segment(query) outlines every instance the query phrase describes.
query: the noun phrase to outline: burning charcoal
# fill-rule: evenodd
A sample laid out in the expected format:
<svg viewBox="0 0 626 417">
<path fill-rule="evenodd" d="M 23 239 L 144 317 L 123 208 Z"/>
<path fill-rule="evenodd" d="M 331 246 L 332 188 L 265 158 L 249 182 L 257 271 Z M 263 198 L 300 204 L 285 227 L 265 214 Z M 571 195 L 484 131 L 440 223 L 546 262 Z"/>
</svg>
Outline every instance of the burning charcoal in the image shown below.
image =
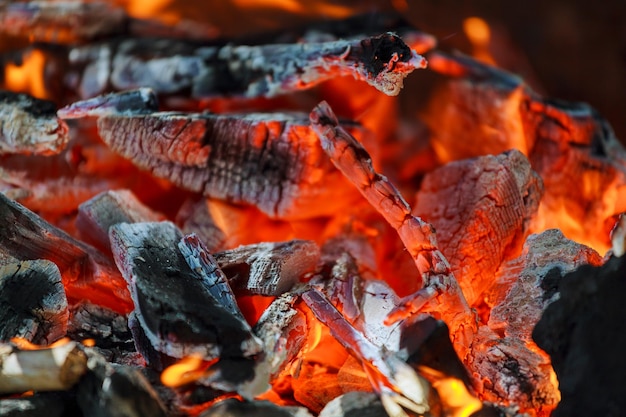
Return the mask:
<svg viewBox="0 0 626 417">
<path fill-rule="evenodd" d="M 319 414 L 319 417 L 340 417 L 356 415 L 363 417 L 387 417 L 388 415 L 380 400 L 376 394 L 373 393 L 356 391 L 347 393 L 336 398 L 329 402 Z"/>
<path fill-rule="evenodd" d="M 46 260 L 37 260 L 6 264 L 0 267 L 0 342 L 6 342 L 16 336 L 37 344 L 49 343 L 63 337 L 67 331 L 68 313 L 67 301 L 59 270 L 55 264 Z"/>
<path fill-rule="evenodd" d="M 559 389 L 554 382 L 554 372 L 546 355 L 529 349 L 524 342 L 518 339 L 507 337 L 502 338 L 483 325 L 473 341 L 470 354 L 465 361 L 470 371 L 476 376 L 477 390 L 482 393 L 482 398 L 488 401 L 519 406 L 523 409 L 550 410 L 559 402 Z"/>
<path fill-rule="evenodd" d="M 414 370 L 399 358 L 396 353 L 390 352 L 375 345 L 358 332 L 328 300 L 323 294 L 314 289 L 309 289 L 302 296 L 304 301 L 318 319 L 330 329 L 332 335 L 365 366 L 369 369 L 375 370 L 376 376 L 371 376 L 373 385 L 379 394 L 385 408 L 391 416 L 400 415 L 403 406 L 417 413 L 423 413 L 429 410 L 428 396 L 430 391 L 427 382 L 417 375 Z"/>
<path fill-rule="evenodd" d="M 81 303 L 70 308 L 70 316 L 67 335 L 74 340 L 79 340 L 92 339 L 95 343 L 94 349 L 107 358 L 110 362 L 123 363 L 132 362 L 136 354 L 135 348 L 131 334 L 128 327 L 128 321 L 126 316 L 92 303 Z"/>
<path fill-rule="evenodd" d="M 87 299 L 119 312 L 126 312 L 130 310 L 131 303 L 126 284 L 113 263 L 101 253 L 89 246 L 74 239 L 64 232 L 48 223 L 29 210 L 0 193 L 0 217 L 4 222 L 0 230 L 0 251 L 21 260 L 36 259 L 46 259 L 52 261 L 59 267 L 69 303 Z"/>
<path fill-rule="evenodd" d="M 241 401 L 231 398 L 219 402 L 200 414 L 199 417 L 292 417 L 312 417 L 312 414 L 306 409 L 302 407 L 287 406 L 281 407 L 269 401 Z"/>
<path fill-rule="evenodd" d="M 202 199 L 197 201 L 191 200 L 187 200 L 181 207 L 176 216 L 176 222 L 185 234 L 196 233 L 211 253 L 224 249 L 227 238 L 226 234 L 217 224 L 210 210 L 206 199 Z"/>
<path fill-rule="evenodd" d="M 312 111 L 310 117 L 312 128 L 318 135 L 324 149 L 333 162 L 358 189 L 370 203 L 397 231 L 402 241 L 414 260 L 417 268 L 422 277 L 424 290 L 404 301 L 402 306 L 390 314 L 389 321 L 396 321 L 424 308 L 424 305 L 436 298 L 437 303 L 433 303 L 424 310 L 435 311 L 445 317 L 453 328 L 461 328 L 465 324 L 471 329 L 471 315 L 466 301 L 445 257 L 437 247 L 435 233 L 431 225 L 412 215 L 410 207 L 398 191 L 387 179 L 373 169 L 370 156 L 360 143 L 343 128 L 339 124 L 336 117 L 327 103 L 323 102 Z"/>
<path fill-rule="evenodd" d="M 65 72 L 66 87 L 83 99 L 95 96 L 111 89 L 118 91 L 146 87 L 152 88 L 160 95 L 190 95 L 194 99 L 228 95 L 250 98 L 264 96 L 269 97 L 309 88 L 331 78 L 349 75 L 366 82 L 388 95 L 397 95 L 401 90 L 404 78 L 415 69 L 426 67 L 426 60 L 412 50 L 397 36 L 389 33 L 358 39 L 315 43 L 273 44 L 258 46 L 237 46 L 207 47 L 184 41 L 144 39 L 129 39 L 73 48 L 68 51 Z"/>
<path fill-rule="evenodd" d="M 437 239 L 470 306 L 480 301 L 482 293 L 493 284 L 493 276 L 503 260 L 519 253 L 532 217 L 536 212 L 542 192 L 541 180 L 531 167 L 525 156 L 515 149 L 498 156 L 487 156 L 450 163 L 426 175 L 417 196 L 413 213 L 431 223 L 437 231 Z"/>
<path fill-rule="evenodd" d="M 326 281 L 326 285 L 325 292 L 328 296 L 331 303 L 339 308 L 347 319 L 352 322 L 361 312 L 360 310 L 359 301 L 363 292 L 363 281 L 360 276 L 355 259 L 348 253 L 344 251 L 334 261 L 330 273 L 330 279 Z M 326 252 L 333 250 L 332 246 L 327 243 L 323 248 Z M 324 255 L 328 256 L 328 252 Z"/>
<path fill-rule="evenodd" d="M 255 370 L 255 379 L 260 384 L 267 384 L 271 376 L 276 375 L 297 357 L 306 342 L 308 326 L 306 316 L 293 306 L 299 298 L 294 294 L 288 293 L 275 299 L 263 313 L 254 328 L 254 333 L 263 341 L 265 357 L 257 366 Z M 257 391 L 264 392 L 263 387 L 258 387 Z M 268 384 L 265 389 L 269 388 Z"/>
<path fill-rule="evenodd" d="M 87 350 L 88 359 L 87 364 L 88 370 L 78 386 L 77 393 L 77 403 L 85 416 L 104 417 L 141 417 L 146 416 L 163 417 L 167 415 L 165 408 L 154 389 L 143 375 L 139 369 L 127 366 L 117 366 L 107 363 L 103 357 L 91 350 Z"/>
<path fill-rule="evenodd" d="M 156 213 L 139 201 L 135 195 L 129 190 L 116 190 L 101 193 L 89 200 L 83 203 L 79 206 L 78 213 L 76 220 L 77 227 L 82 237 L 87 241 L 92 242 L 102 248 L 108 250 L 110 246 L 108 232 L 110 227 L 115 224 L 122 223 L 129 223 L 155 221 L 164 220 L 164 216 Z"/>
<path fill-rule="evenodd" d="M 438 54 L 431 55 L 431 68 L 452 77 L 432 104 L 428 119 L 432 133 L 431 144 L 442 162 L 487 154 L 495 154 L 515 147 L 528 156 L 533 168 L 543 179 L 545 192 L 531 229 L 535 233 L 551 228 L 560 228 L 567 237 L 588 245 L 603 253 L 610 248 L 607 224 L 612 225 L 614 215 L 626 210 L 626 205 L 617 189 L 626 186 L 626 151 L 615 136 L 608 122 L 589 106 L 582 103 L 571 103 L 543 98 L 533 91 L 517 77 L 500 69 L 486 65 L 466 56 Z M 607 231 L 599 234 L 590 234 L 589 230 Z M 575 188 L 581 192 L 572 193 Z"/>
<path fill-rule="evenodd" d="M 626 371 L 626 363 L 622 348 L 626 342 L 626 318 L 623 295 L 626 291 L 626 257 L 612 257 L 603 266 L 597 267 L 586 265 L 564 276 L 559 285 L 560 298 L 548 306 L 533 332 L 533 340 L 550 355 L 559 383 L 561 401 L 551 415 L 555 417 L 572 417 L 596 415 L 620 415 L 626 408 L 626 398 L 623 394 L 623 378 Z"/>
<path fill-rule="evenodd" d="M 71 400 L 61 393 L 57 392 L 37 392 L 32 395 L 13 398 L 0 399 L 0 415 L 4 417 L 39 417 L 43 415 L 47 417 L 63 417 L 73 415 L 72 405 Z"/>
<path fill-rule="evenodd" d="M 15 153 L 49 155 L 59 153 L 65 146 L 69 139 L 67 124 L 56 117 L 56 108 L 53 102 L 33 98 L 27 95 L 0 91 L 0 154 Z"/>
<path fill-rule="evenodd" d="M 224 287 L 219 283 L 219 275 L 206 269 L 203 262 L 191 269 L 178 247 L 183 236 L 171 222 L 156 223 L 121 223 L 111 227 L 110 236 L 114 258 L 128 283 L 136 309 L 130 315 L 129 322 L 139 352 L 158 369 L 163 367 L 153 359 L 156 351 L 176 359 L 196 353 L 207 360 L 219 358 L 225 362 L 250 357 L 261 351 L 260 341 L 253 335 L 249 326 L 243 319 L 233 299 L 227 306 L 218 301 L 227 295 L 223 295 L 218 299 L 213 295 L 214 291 Z"/>
<path fill-rule="evenodd" d="M 185 189 L 232 202 L 253 204 L 270 216 L 293 219 L 332 214 L 353 203 L 359 196 L 325 157 L 316 138 L 303 115 L 291 114 L 259 114 L 237 115 L 187 114 L 165 112 L 146 115 L 123 114 L 101 117 L 98 121 L 99 134 L 111 148 L 143 169 L 148 169 L 155 175 L 169 180 Z M 351 131 L 360 136 L 366 133 L 356 127 Z"/>
<path fill-rule="evenodd" d="M 140 88 L 140 89 L 104 95 L 77 102 L 60 109 L 56 114 L 62 119 L 73 119 L 87 117 L 100 117 L 110 115 L 121 115 L 128 114 L 132 115 L 147 114 L 158 111 L 158 106 L 157 99 L 153 91 L 148 88 Z"/>
<path fill-rule="evenodd" d="M 32 350 L 22 350 L 11 344 L 0 344 L 0 393 L 20 393 L 28 391 L 57 391 L 68 390 L 77 383 L 87 370 L 87 359 L 81 345 L 71 341 L 63 341 L 58 345 L 53 345 L 49 347 Z"/>
<path fill-rule="evenodd" d="M 320 258 L 320 249 L 314 241 L 293 240 L 286 242 L 269 243 L 271 242 L 243 246 L 216 254 L 215 258 L 220 267 L 230 279 L 232 285 L 242 288 L 255 294 L 270 296 L 277 296 L 290 290 L 306 274 L 314 271 Z"/>
<path fill-rule="evenodd" d="M 519 257 L 506 262 L 501 266 L 496 275 L 496 288 L 491 291 L 497 298 L 491 301 L 494 305 L 491 310 L 488 324 L 491 329 L 508 337 L 514 337 L 531 344 L 531 333 L 546 307 L 558 297 L 558 289 L 564 275 L 585 264 L 598 265 L 602 264 L 602 259 L 594 250 L 565 238 L 559 230 L 548 230 L 539 235 L 532 235 L 527 239 L 522 253 Z"/>
</svg>

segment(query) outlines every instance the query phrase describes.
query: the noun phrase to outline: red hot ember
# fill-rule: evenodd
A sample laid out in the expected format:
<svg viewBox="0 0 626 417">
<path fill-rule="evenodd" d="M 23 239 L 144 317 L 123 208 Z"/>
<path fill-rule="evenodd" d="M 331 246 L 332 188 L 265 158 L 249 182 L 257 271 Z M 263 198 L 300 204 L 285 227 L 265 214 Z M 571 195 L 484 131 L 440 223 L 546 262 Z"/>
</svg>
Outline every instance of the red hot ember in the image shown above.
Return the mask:
<svg viewBox="0 0 626 417">
<path fill-rule="evenodd" d="M 315 25 L 288 36 L 261 35 L 255 40 L 225 39 L 210 26 L 170 25 L 139 19 L 105 2 L 68 4 L 25 2 L 0 6 L 1 29 L 13 37 L 31 29 L 35 42 L 23 51 L 3 53 L 5 91 L 0 94 L 0 212 L 5 223 L 0 232 L 0 409 L 79 410 L 85 415 L 131 409 L 133 415 L 246 415 L 339 416 L 368 411 L 383 416 L 542 416 L 576 408 L 571 391 L 581 382 L 568 372 L 563 352 L 545 334 L 564 319 L 554 309 L 582 296 L 572 286 L 582 265 L 600 267 L 592 273 L 606 286 L 620 264 L 608 249 L 623 253 L 624 221 L 618 223 L 611 242 L 608 232 L 625 206 L 626 153 L 606 121 L 588 105 L 557 102 L 540 96 L 515 75 L 465 56 L 432 51 L 428 60 L 439 81 L 410 125 L 420 127 L 408 134 L 400 129 L 399 98 L 403 83 L 415 69 L 427 69 L 422 53 L 435 46 L 432 38 L 389 16 L 350 18 L 340 25 Z M 34 62 L 42 70 L 37 79 L 52 103 L 19 93 L 15 76 Z M 611 290 L 584 287 L 591 297 L 607 297 Z M 562 339 L 581 346 L 574 331 Z M 14 59 L 22 53 L 23 67 Z"/>
</svg>

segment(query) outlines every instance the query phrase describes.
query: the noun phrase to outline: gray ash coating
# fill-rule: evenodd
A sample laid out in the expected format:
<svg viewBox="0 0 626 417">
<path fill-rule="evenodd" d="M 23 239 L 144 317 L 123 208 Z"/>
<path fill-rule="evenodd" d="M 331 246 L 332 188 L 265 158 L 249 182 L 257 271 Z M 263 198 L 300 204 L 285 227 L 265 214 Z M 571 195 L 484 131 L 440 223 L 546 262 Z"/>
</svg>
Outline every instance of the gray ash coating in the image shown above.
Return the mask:
<svg viewBox="0 0 626 417">
<path fill-rule="evenodd" d="M 37 99 L 26 94 L 15 93 L 4 91 L 0 91 L 0 104 L 6 104 L 15 105 L 37 118 L 42 117 L 50 117 L 55 118 L 57 109 L 55 104 L 52 101 Z"/>
<path fill-rule="evenodd" d="M 374 37 L 365 39 L 360 43 L 362 50 L 353 52 L 357 53 L 362 60 L 365 68 L 370 73 L 375 77 L 379 74 L 384 71 L 386 66 L 392 58 L 394 54 L 397 54 L 400 62 L 407 62 L 412 58 L 411 49 L 398 36 L 391 33 L 387 33 Z"/>
</svg>

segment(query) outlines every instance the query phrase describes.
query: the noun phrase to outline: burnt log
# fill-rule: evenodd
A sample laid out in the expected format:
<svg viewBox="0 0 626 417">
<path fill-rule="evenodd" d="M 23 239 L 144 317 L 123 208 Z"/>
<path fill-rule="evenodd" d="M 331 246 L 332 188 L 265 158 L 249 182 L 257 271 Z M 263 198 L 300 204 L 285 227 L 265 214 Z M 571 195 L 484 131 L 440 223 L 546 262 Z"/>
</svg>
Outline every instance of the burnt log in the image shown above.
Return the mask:
<svg viewBox="0 0 626 417">
<path fill-rule="evenodd" d="M 325 157 L 304 115 L 292 114 L 259 114 L 237 115 L 188 114 L 165 112 L 146 115 L 123 114 L 101 117 L 98 121 L 98 129 L 101 137 L 113 150 L 143 169 L 150 170 L 155 176 L 164 178 L 185 189 L 232 202 L 252 204 L 271 217 L 298 219 L 332 214 L 352 203 L 359 197 Z M 351 130 L 360 137 L 365 134 L 357 127 Z"/>
<path fill-rule="evenodd" d="M 195 233 L 205 245 L 210 252 L 213 253 L 225 249 L 225 245 L 227 241 L 227 235 L 217 223 L 209 208 L 208 201 L 203 198 L 199 200 L 190 199 L 184 202 L 176 215 L 176 221 L 183 233 L 188 234 Z"/>
<path fill-rule="evenodd" d="M 413 213 L 431 223 L 435 227 L 440 248 L 450 263 L 451 268 L 469 304 L 480 302 L 482 293 L 492 285 L 495 272 L 503 261 L 518 254 L 526 237 L 532 216 L 536 213 L 542 194 L 541 180 L 531 167 L 525 156 L 515 149 L 497 156 L 487 156 L 449 163 L 426 175 L 417 195 Z"/>
<path fill-rule="evenodd" d="M 314 241 L 293 240 L 286 242 L 268 242 L 242 246 L 215 254 L 215 259 L 224 273 L 228 277 L 232 287 L 244 290 L 254 294 L 269 296 L 278 296 L 288 291 L 303 278 L 306 274 L 314 271 L 320 258 L 320 249 Z"/>
<path fill-rule="evenodd" d="M 66 333 L 68 322 L 68 306 L 59 268 L 53 263 L 46 260 L 34 260 L 7 264 L 0 266 L 0 342 L 7 342 L 14 337 L 20 337 L 36 344 L 47 344 L 63 337 Z"/>
<path fill-rule="evenodd" d="M 70 389 L 80 380 L 87 370 L 87 358 L 80 344 L 70 341 L 66 341 L 57 346 L 32 350 L 22 350 L 11 344 L 0 344 L 0 393 L 20 393 L 28 391 L 61 391 Z"/>
<path fill-rule="evenodd" d="M 0 216 L 4 221 L 4 225 L 0 230 L 0 251 L 19 260 L 48 259 L 59 267 L 68 300 L 71 303 L 86 299 L 120 312 L 130 311 L 131 302 L 124 280 L 111 260 L 92 247 L 74 239 L 66 233 L 46 222 L 34 213 L 0 193 Z"/>
<path fill-rule="evenodd" d="M 611 257 L 603 266 L 585 265 L 564 276 L 559 285 L 560 298 L 548 306 L 533 331 L 533 340 L 549 354 L 559 382 L 561 400 L 552 415 L 556 417 L 573 417 L 595 415 L 620 415 L 626 408 L 626 399 L 621 388 L 621 381 L 626 370 L 626 362 L 622 348 L 626 342 L 626 319 L 623 294 L 626 290 L 624 275 L 626 271 L 626 257 Z"/>
<path fill-rule="evenodd" d="M 185 96 L 195 99 L 223 96 L 233 96 L 251 98 L 264 96 L 269 97 L 309 88 L 331 78 L 349 75 L 366 82 L 388 95 L 397 95 L 401 90 L 404 78 L 415 69 L 426 67 L 426 60 L 412 50 L 397 35 L 387 34 L 356 39 L 313 43 L 275 44 L 256 46 L 204 46 L 191 42 L 161 39 L 127 39 L 71 48 L 64 51 L 41 49 L 49 57 L 50 73 L 64 72 L 65 87 L 71 94 L 85 99 L 109 91 L 118 91 L 146 87 L 154 89 L 157 94 Z M 50 76 L 60 77 L 59 73 Z"/>
<path fill-rule="evenodd" d="M 69 140 L 68 128 L 66 124 L 56 116 L 56 105 L 51 101 L 37 99 L 28 95 L 9 92 L 0 91 L 0 154 L 32 154 L 49 155 L 61 152 Z"/>
<path fill-rule="evenodd" d="M 110 236 L 114 258 L 129 286 L 135 307 L 128 320 L 138 349 L 153 368 L 161 369 L 174 361 L 166 358 L 179 358 L 193 354 L 199 355 L 206 360 L 219 359 L 225 363 L 230 359 L 237 360 L 252 357 L 261 351 L 260 341 L 253 335 L 250 328 L 239 311 L 232 295 L 221 293 L 219 299 L 214 296 L 214 291 L 220 292 L 227 286 L 216 272 L 219 267 L 208 264 L 213 271 L 204 269 L 204 259 L 192 268 L 177 246 L 184 237 L 171 222 L 156 223 L 121 223 L 111 227 Z M 166 357 L 163 363 L 159 358 L 162 354 Z M 227 299 L 228 303 L 222 304 L 222 299 Z"/>
</svg>

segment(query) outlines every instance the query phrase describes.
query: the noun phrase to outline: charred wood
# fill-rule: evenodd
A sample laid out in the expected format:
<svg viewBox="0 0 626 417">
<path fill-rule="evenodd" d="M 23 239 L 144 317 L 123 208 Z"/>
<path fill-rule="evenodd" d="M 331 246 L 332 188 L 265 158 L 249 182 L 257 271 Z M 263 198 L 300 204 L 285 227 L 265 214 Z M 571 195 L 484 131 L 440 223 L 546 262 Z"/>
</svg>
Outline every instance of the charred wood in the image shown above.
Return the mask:
<svg viewBox="0 0 626 417">
<path fill-rule="evenodd" d="M 205 259 L 192 269 L 178 247 L 183 236 L 171 222 L 122 224 L 111 226 L 110 233 L 113 255 L 129 286 L 135 307 L 128 320 L 138 349 L 150 363 L 157 352 L 173 359 L 196 353 L 207 360 L 219 359 L 225 363 L 228 358 L 234 360 L 248 358 L 260 352 L 261 348 L 260 342 L 253 334 L 237 308 L 234 298 L 225 305 L 219 301 L 230 297 L 225 293 L 216 298 L 212 291 L 224 289 L 224 283 L 216 272 L 218 266 L 209 264 L 213 271 L 205 269 Z M 154 362 L 157 369 L 164 365 Z"/>
<path fill-rule="evenodd" d="M 47 259 L 6 264 L 0 267 L 0 342 L 7 342 L 14 337 L 20 337 L 36 344 L 47 344 L 63 337 L 66 333 L 68 322 L 68 306 L 59 268 Z"/>
<path fill-rule="evenodd" d="M 573 271 L 582 265 L 600 265 L 603 259 L 592 249 L 565 238 L 559 230 L 552 229 L 537 235 L 530 235 L 520 256 L 504 263 L 497 272 L 494 287 L 489 293 L 494 298 L 488 302 L 492 305 L 488 325 L 492 330 L 504 336 L 517 338 L 528 343 L 532 343 L 531 334 L 546 307 L 552 302 L 559 298 L 559 287 L 564 275 Z"/>
<path fill-rule="evenodd" d="M 322 410 L 319 414 L 319 417 L 340 417 L 356 415 L 363 417 L 387 417 L 388 415 L 380 400 L 376 394 L 367 392 L 356 391 L 347 393 L 336 398 L 329 402 Z"/>
<path fill-rule="evenodd" d="M 559 286 L 560 297 L 547 307 L 533 332 L 533 340 L 549 354 L 559 382 L 561 400 L 552 415 L 556 417 L 618 414 L 626 408 L 626 400 L 620 387 L 626 367 L 622 347 L 626 341 L 626 321 L 623 295 L 626 290 L 626 283 L 623 278 L 626 270 L 626 257 L 612 257 L 601 267 L 585 265 L 564 276 Z"/>
<path fill-rule="evenodd" d="M 422 219 L 411 214 L 411 208 L 391 182 L 385 177 L 374 170 L 371 158 L 365 149 L 347 130 L 340 126 L 336 117 L 327 102 L 321 102 L 310 114 L 311 126 L 318 136 L 324 149 L 334 163 L 370 203 L 398 233 L 400 238 L 412 257 L 423 281 L 423 290 L 403 301 L 402 305 L 390 314 L 388 321 L 393 322 L 408 316 L 420 310 L 434 312 L 446 318 L 454 328 L 472 327 L 468 321 L 471 315 L 466 301 L 445 257 L 438 248 L 434 228 Z"/>
<path fill-rule="evenodd" d="M 186 114 L 166 112 L 146 115 L 116 115 L 101 117 L 98 121 L 99 132 L 102 138 L 113 150 L 143 169 L 149 170 L 158 177 L 164 178 L 185 189 L 232 202 L 253 204 L 269 216 L 296 219 L 332 214 L 359 197 L 326 158 L 305 117 L 297 114 L 258 114 L 236 115 Z M 351 132 L 360 136 L 365 134 L 356 126 Z"/>
<path fill-rule="evenodd" d="M 57 346 L 33 350 L 22 350 L 11 344 L 0 344 L 0 393 L 20 393 L 28 391 L 61 391 L 70 389 L 80 380 L 87 370 L 87 358 L 81 345 L 71 341 Z"/>
<path fill-rule="evenodd" d="M 64 232 L 54 227 L 26 208 L 0 194 L 0 218 L 4 219 L 4 225 L 0 230 L 0 251 L 20 260 L 47 259 L 59 267 L 69 303 L 84 299 L 91 300 L 120 312 L 130 311 L 130 298 L 124 281 L 114 264 L 105 256 L 94 248 L 76 240 Z"/>
<path fill-rule="evenodd" d="M 194 99 L 222 96 L 233 96 L 251 98 L 264 96 L 269 97 L 309 88 L 331 78 L 349 75 L 366 82 L 388 95 L 397 95 L 401 90 L 404 78 L 415 69 L 426 67 L 426 60 L 412 50 L 396 35 L 387 33 L 376 36 L 316 43 L 274 44 L 258 46 L 234 46 L 210 47 L 183 41 L 144 39 L 127 39 L 71 48 L 64 51 L 41 49 L 48 58 L 51 73 L 62 71 L 49 76 L 66 80 L 65 88 L 70 94 L 85 99 L 109 91 L 118 91 L 146 87 L 152 88 L 160 95 L 189 96 Z"/>
<path fill-rule="evenodd" d="M 306 274 L 314 271 L 320 258 L 320 249 L 314 241 L 293 240 L 286 242 L 270 242 L 241 246 L 237 248 L 221 252 L 215 254 L 215 258 L 220 267 L 229 279 L 232 286 L 256 294 L 268 296 L 278 296 L 288 291 L 303 278 Z"/>
<path fill-rule="evenodd" d="M 176 221 L 183 233 L 188 234 L 195 233 L 205 245 L 210 252 L 213 253 L 225 249 L 225 245 L 227 241 L 227 235 L 216 222 L 209 208 L 208 200 L 204 199 L 197 200 L 189 199 L 184 202 L 176 216 Z"/>
<path fill-rule="evenodd" d="M 84 415 L 99 417 L 141 417 L 146 416 L 163 417 L 167 415 L 165 408 L 154 389 L 139 369 L 127 366 L 113 365 L 105 361 L 103 357 L 91 350 L 87 350 L 87 370 L 76 391 L 78 404 Z"/>
<path fill-rule="evenodd" d="M 75 410 L 76 406 L 70 396 L 63 393 L 55 392 L 38 392 L 28 396 L 23 396 L 15 398 L 8 398 L 0 399 L 0 414 L 4 417 L 39 417 L 43 415 L 47 417 L 64 417 L 78 415 L 79 411 Z"/>
<path fill-rule="evenodd" d="M 88 116 L 99 117 L 110 115 L 121 115 L 128 114 L 132 115 L 149 114 L 158 111 L 158 104 L 157 99 L 153 91 L 148 88 L 137 88 L 139 89 L 115 93 L 108 94 L 80 101 L 73 103 L 58 110 L 57 114 L 62 120 L 83 118 Z"/>
<path fill-rule="evenodd" d="M 109 232 L 109 228 L 115 224 L 156 221 L 164 220 L 164 216 L 155 212 L 140 202 L 134 194 L 129 190 L 113 190 L 101 193 L 89 200 L 81 204 L 78 208 L 78 214 L 76 220 L 76 226 L 83 240 L 94 244 L 106 251 L 110 251 Z"/>
<path fill-rule="evenodd" d="M 493 284 L 493 276 L 503 260 L 518 255 L 529 228 L 531 218 L 536 212 L 542 193 L 541 179 L 532 169 L 526 157 L 516 149 L 497 156 L 488 156 L 452 162 L 426 175 L 416 198 L 413 213 L 431 223 L 437 231 L 437 239 L 443 253 L 449 261 L 452 270 L 469 304 L 473 305 L 481 300 L 481 294 Z"/>
<path fill-rule="evenodd" d="M 0 91 L 0 154 L 34 154 L 49 155 L 59 153 L 69 141 L 68 128 L 66 124 L 56 116 L 56 106 L 53 102 L 37 99 L 25 94 L 19 94 L 4 91 Z"/>
</svg>

